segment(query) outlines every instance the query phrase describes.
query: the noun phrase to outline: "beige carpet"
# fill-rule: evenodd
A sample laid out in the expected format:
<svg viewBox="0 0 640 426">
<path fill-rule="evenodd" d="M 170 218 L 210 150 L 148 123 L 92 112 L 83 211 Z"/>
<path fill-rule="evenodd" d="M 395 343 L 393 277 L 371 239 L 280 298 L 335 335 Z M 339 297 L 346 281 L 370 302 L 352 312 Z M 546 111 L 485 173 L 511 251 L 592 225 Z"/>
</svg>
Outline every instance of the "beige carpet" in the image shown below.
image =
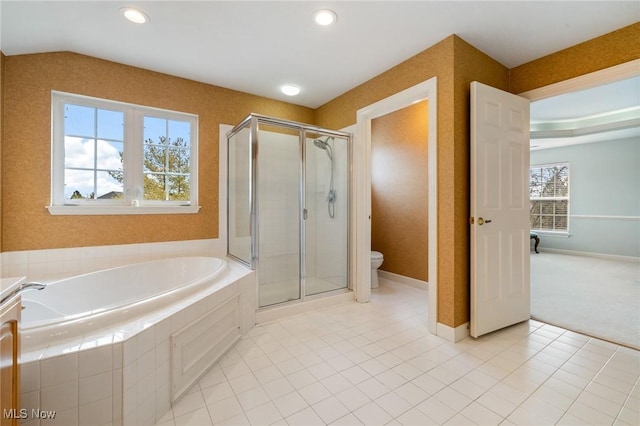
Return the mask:
<svg viewBox="0 0 640 426">
<path fill-rule="evenodd" d="M 534 319 L 640 350 L 640 263 L 635 261 L 605 259 L 601 258 L 543 252 L 531 253 L 531 314 Z"/>
</svg>

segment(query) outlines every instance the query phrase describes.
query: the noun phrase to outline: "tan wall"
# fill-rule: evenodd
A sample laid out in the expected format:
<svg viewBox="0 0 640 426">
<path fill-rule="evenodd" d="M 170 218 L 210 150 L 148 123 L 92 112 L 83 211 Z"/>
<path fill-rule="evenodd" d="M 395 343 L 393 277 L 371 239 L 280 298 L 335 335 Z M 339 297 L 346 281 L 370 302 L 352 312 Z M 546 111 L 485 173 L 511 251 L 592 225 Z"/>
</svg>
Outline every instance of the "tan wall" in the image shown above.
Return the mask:
<svg viewBox="0 0 640 426">
<path fill-rule="evenodd" d="M 9 56 L 4 59 L 4 110 L 2 126 L 4 133 L 2 152 L 3 163 L 2 224 L 2 250 L 7 251 L 214 238 L 218 237 L 218 124 L 235 124 L 252 112 L 260 113 L 303 122 L 310 122 L 315 118 L 311 109 L 255 96 L 73 53 L 56 53 Z M 199 204 L 203 207 L 198 214 L 164 215 L 80 216 L 51 216 L 45 208 L 50 202 L 51 90 L 55 90 L 185 112 L 199 115 Z"/>
<path fill-rule="evenodd" d="M 340 128 L 356 123 L 357 110 L 430 78 L 438 76 L 438 292 L 438 322 L 454 327 L 469 321 L 469 239 L 468 228 L 469 204 L 469 83 L 475 80 L 514 93 L 518 93 L 640 58 L 640 24 L 635 24 L 510 70 L 495 61 L 454 35 L 320 107 L 316 112 L 317 125 Z"/>
<path fill-rule="evenodd" d="M 372 249 L 383 253 L 384 259 L 382 270 L 428 282 L 428 177 L 427 173 L 428 159 L 428 101 L 424 101 L 372 120 L 372 217 L 371 226 Z"/>
<path fill-rule="evenodd" d="M 469 320 L 469 241 L 467 224 L 469 211 L 469 140 L 468 105 L 470 81 L 477 80 L 504 90 L 508 89 L 508 69 L 453 34 L 426 50 L 320 107 L 316 112 L 316 120 L 318 125 L 336 128 L 341 128 L 355 123 L 357 110 L 436 76 L 438 80 L 438 123 L 438 277 L 438 322 L 454 327 Z"/>
<path fill-rule="evenodd" d="M 640 58 L 640 23 L 636 23 L 599 37 L 546 56 L 514 68 L 510 72 L 510 92 L 515 93 L 520 93 L 604 69 Z"/>
</svg>

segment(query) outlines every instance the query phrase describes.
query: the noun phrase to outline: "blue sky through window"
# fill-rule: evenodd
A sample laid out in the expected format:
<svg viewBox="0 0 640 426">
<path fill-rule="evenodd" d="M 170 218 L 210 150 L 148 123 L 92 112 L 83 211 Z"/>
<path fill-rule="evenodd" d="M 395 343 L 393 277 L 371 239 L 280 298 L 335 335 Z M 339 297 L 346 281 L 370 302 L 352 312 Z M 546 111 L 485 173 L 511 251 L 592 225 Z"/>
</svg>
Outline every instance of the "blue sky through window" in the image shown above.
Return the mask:
<svg viewBox="0 0 640 426">
<path fill-rule="evenodd" d="M 123 192 L 122 184 L 112 177 L 107 171 L 122 171 L 122 162 L 120 155 L 124 148 L 124 113 L 122 112 L 70 104 L 65 104 L 65 198 L 69 198 L 77 191 L 82 195 L 86 197 L 93 193 L 98 197 L 111 192 Z"/>
</svg>

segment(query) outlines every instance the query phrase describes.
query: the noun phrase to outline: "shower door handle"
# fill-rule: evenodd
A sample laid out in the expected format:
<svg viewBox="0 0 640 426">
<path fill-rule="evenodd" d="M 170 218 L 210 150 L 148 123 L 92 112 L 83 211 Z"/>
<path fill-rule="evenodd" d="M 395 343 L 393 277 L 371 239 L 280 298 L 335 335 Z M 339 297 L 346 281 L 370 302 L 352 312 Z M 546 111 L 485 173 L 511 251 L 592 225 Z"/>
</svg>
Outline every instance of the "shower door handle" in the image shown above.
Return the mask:
<svg viewBox="0 0 640 426">
<path fill-rule="evenodd" d="M 307 209 L 305 209 L 307 208 L 303 209 L 303 220 L 306 220 L 308 215 L 307 213 Z"/>
</svg>

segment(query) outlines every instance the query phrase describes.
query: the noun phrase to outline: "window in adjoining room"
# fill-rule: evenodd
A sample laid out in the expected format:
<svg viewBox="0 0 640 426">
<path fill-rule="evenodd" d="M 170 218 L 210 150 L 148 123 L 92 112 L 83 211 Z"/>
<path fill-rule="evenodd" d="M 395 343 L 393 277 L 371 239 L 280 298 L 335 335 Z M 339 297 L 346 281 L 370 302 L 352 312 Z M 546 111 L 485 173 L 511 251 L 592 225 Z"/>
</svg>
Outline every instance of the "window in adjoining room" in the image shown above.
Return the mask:
<svg viewBox="0 0 640 426">
<path fill-rule="evenodd" d="M 52 205 L 49 209 L 52 214 L 122 214 L 145 213 L 192 213 L 197 211 L 197 116 L 190 114 L 57 92 L 52 92 L 53 147 L 52 154 Z"/>
<path fill-rule="evenodd" d="M 569 202 L 569 163 L 556 163 L 558 164 L 536 165 L 530 167 L 530 200 L 531 204 L 530 213 L 531 230 L 547 231 L 568 232 Z"/>
</svg>

